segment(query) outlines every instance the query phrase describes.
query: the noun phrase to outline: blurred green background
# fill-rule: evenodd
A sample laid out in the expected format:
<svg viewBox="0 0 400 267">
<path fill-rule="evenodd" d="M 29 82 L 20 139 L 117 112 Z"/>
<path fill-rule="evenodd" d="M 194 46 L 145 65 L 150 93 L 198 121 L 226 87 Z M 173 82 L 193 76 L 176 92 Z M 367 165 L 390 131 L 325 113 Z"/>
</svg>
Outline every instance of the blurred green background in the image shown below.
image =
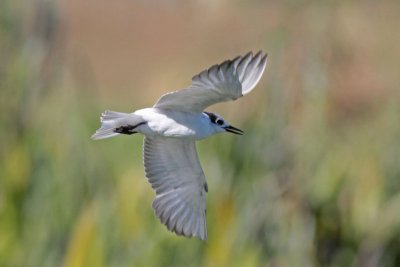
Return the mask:
<svg viewBox="0 0 400 267">
<path fill-rule="evenodd" d="M 29 1 L 1 0 L 0 8 L 0 266 L 82 267 L 97 266 L 400 266 L 400 95 L 399 84 L 400 54 L 400 5 L 398 1 L 210 1 L 98 1 L 61 0 L 57 2 L 43 0 Z M 209 108 L 246 132 L 243 137 L 221 134 L 198 143 L 199 154 L 209 185 L 207 204 L 208 242 L 177 237 L 160 224 L 151 207 L 154 194 L 144 176 L 141 155 L 142 136 L 121 137 L 95 142 L 89 136 L 99 127 L 99 114 L 106 109 L 127 112 L 152 105 L 161 94 L 187 86 L 194 74 L 225 59 L 261 49 L 269 53 L 269 63 L 259 86 L 249 95 L 233 103 L 220 104 Z"/>
</svg>

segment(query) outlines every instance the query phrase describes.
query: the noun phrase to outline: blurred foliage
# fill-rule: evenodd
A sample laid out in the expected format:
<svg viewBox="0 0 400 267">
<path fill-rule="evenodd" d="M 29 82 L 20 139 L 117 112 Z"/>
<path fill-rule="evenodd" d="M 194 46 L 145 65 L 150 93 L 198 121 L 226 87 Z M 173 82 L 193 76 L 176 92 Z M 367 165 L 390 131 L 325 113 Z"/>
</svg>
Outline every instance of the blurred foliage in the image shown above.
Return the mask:
<svg viewBox="0 0 400 267">
<path fill-rule="evenodd" d="M 23 2 L 4 0 L 0 2 L 0 166 L 0 266 L 359 266 L 400 266 L 400 106 L 398 68 L 400 63 L 399 36 L 394 34 L 399 25 L 400 8 L 396 1 L 375 2 L 371 1 L 247 1 L 186 1 L 167 1 L 159 7 L 151 1 L 114 2 L 42 1 Z M 251 95 L 235 103 L 214 107 L 230 121 L 247 132 L 243 137 L 220 135 L 198 143 L 199 154 L 209 183 L 207 204 L 208 242 L 178 237 L 168 232 L 150 209 L 154 195 L 144 176 L 141 155 L 141 136 L 115 138 L 101 142 L 92 142 L 89 137 L 98 126 L 98 113 L 108 108 L 124 111 L 150 105 L 163 91 L 174 90 L 174 83 L 179 84 L 203 67 L 258 47 L 270 53 L 270 61 L 260 86 Z M 128 35 L 118 31 L 119 27 L 134 31 L 128 46 L 114 41 Z M 208 10 L 209 20 L 195 13 Z M 118 84 L 121 75 L 132 79 Z M 102 84 L 115 85 L 116 89 L 105 88 Z M 123 51 L 129 51 L 135 56 L 127 57 Z M 186 48 L 182 48 L 182 39 L 187 39 Z"/>
</svg>

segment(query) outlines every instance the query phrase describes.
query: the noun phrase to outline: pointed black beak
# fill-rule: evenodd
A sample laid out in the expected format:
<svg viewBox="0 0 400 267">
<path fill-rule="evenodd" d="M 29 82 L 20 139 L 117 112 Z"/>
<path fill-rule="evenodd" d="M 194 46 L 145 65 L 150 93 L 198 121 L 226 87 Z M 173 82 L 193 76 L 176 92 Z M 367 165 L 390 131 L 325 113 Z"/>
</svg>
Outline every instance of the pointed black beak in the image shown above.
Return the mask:
<svg viewBox="0 0 400 267">
<path fill-rule="evenodd" d="M 243 131 L 235 127 L 232 126 L 228 126 L 224 128 L 226 131 L 231 133 L 239 135 L 243 135 L 244 133 Z"/>
</svg>

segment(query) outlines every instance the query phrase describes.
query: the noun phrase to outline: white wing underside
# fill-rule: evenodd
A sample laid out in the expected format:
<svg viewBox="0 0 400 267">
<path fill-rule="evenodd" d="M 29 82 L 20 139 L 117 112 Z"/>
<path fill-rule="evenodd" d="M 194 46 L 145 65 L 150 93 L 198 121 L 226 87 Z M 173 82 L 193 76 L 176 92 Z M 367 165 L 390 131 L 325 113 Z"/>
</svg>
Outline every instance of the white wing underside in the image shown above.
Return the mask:
<svg viewBox="0 0 400 267">
<path fill-rule="evenodd" d="M 203 240 L 207 240 L 206 221 L 206 193 L 207 187 L 205 177 L 198 159 L 194 141 L 179 139 L 145 136 L 143 151 L 146 176 L 156 192 L 156 197 L 153 203 L 153 207 L 156 214 L 162 223 L 166 225 L 169 230 L 181 235 L 189 237 L 196 236 Z"/>
<path fill-rule="evenodd" d="M 207 107 L 216 103 L 234 100 L 250 92 L 258 83 L 264 71 L 267 61 L 267 56 L 260 51 L 255 55 L 249 53 L 242 57 L 238 57 L 232 60 L 228 60 L 218 65 L 215 65 L 193 77 L 191 86 L 185 89 L 165 94 L 157 102 L 154 107 L 191 112 L 201 112 Z"/>
</svg>

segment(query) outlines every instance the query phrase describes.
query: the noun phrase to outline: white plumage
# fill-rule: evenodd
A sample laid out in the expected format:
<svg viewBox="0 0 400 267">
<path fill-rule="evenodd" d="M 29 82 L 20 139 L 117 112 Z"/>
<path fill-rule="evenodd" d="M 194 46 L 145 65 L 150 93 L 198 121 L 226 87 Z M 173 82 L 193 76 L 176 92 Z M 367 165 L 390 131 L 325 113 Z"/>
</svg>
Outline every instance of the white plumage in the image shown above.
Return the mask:
<svg viewBox="0 0 400 267">
<path fill-rule="evenodd" d="M 168 229 L 181 235 L 190 236 L 197 236 L 204 240 L 207 236 L 205 214 L 206 207 L 205 196 L 207 187 L 205 177 L 199 162 L 197 155 L 194 141 L 190 140 L 159 137 L 152 137 L 146 136 L 144 142 L 144 148 L 143 148 L 145 172 L 148 179 L 156 193 L 156 198 L 152 205 L 156 213 L 162 223 L 166 225 Z"/>
<path fill-rule="evenodd" d="M 259 52 L 254 56 L 250 53 L 243 57 L 238 57 L 232 60 L 227 60 L 219 65 L 215 65 L 193 77 L 191 86 L 185 89 L 165 94 L 158 101 L 154 106 L 160 108 L 170 108 L 183 111 L 192 112 L 201 112 L 207 107 L 216 103 L 234 100 L 250 92 L 256 85 L 259 81 L 265 68 L 267 60 L 267 56 Z"/>
<path fill-rule="evenodd" d="M 102 125 L 91 138 L 96 139 L 101 139 L 123 134 L 129 134 L 140 133 L 144 135 L 143 156 L 146 176 L 156 193 L 156 197 L 153 203 L 153 207 L 158 218 L 171 231 L 187 237 L 196 236 L 203 240 L 207 240 L 206 219 L 206 193 L 208 189 L 205 177 L 198 158 L 194 141 L 202 139 L 221 132 L 229 132 L 243 135 L 242 131 L 228 124 L 223 118 L 216 114 L 202 111 L 207 107 L 216 103 L 237 99 L 253 90 L 261 78 L 267 62 L 267 56 L 260 51 L 255 55 L 249 53 L 244 56 L 215 65 L 193 77 L 191 87 L 163 95 L 152 108 L 141 109 L 131 113 L 125 113 L 110 111 L 105 111 L 101 117 Z"/>
</svg>

